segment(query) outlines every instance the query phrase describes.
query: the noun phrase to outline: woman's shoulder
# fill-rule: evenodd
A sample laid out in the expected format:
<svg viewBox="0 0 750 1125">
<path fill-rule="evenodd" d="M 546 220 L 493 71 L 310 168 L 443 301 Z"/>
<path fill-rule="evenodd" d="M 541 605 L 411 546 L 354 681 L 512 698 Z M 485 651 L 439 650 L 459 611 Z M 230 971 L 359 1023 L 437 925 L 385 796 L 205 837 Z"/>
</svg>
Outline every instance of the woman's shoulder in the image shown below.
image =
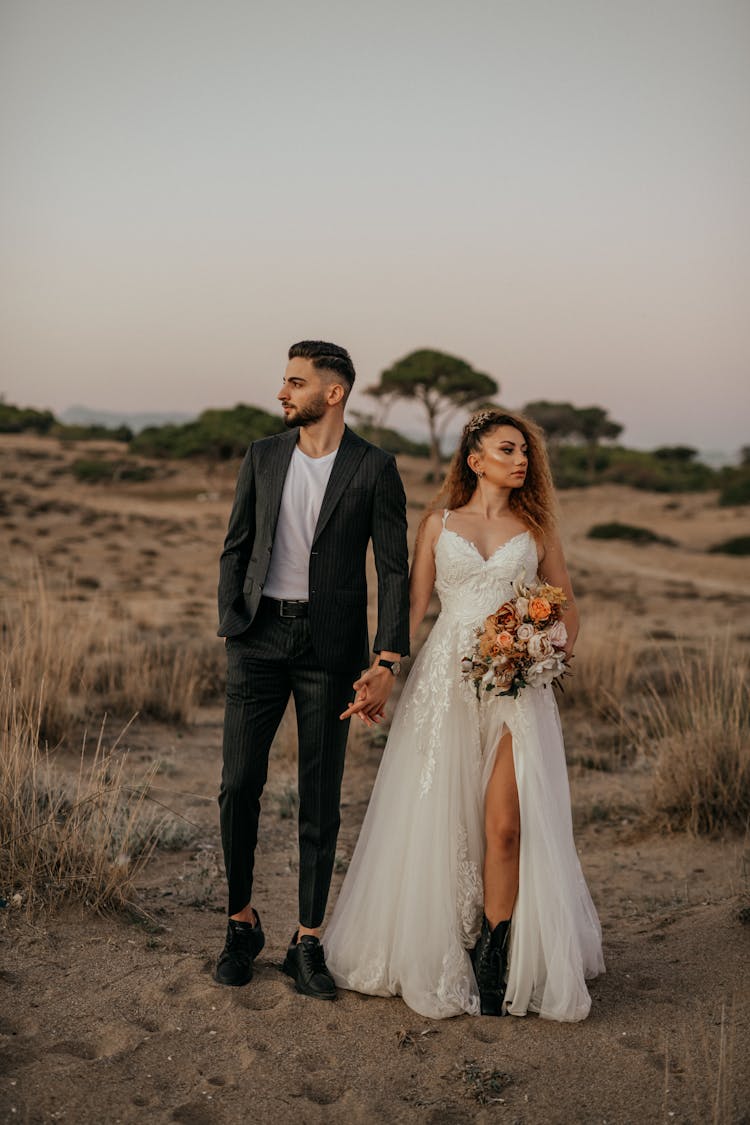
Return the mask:
<svg viewBox="0 0 750 1125">
<path fill-rule="evenodd" d="M 418 538 L 426 540 L 434 545 L 442 530 L 444 525 L 444 516 L 446 510 L 440 509 L 432 509 L 424 514 L 420 523 L 418 531 Z"/>
</svg>

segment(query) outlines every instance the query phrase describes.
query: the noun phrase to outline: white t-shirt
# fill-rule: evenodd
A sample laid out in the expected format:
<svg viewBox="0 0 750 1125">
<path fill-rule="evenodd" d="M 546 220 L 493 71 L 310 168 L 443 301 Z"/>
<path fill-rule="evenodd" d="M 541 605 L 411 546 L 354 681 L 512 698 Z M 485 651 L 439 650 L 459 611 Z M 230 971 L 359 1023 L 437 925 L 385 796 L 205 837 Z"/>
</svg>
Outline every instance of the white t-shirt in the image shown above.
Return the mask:
<svg viewBox="0 0 750 1125">
<path fill-rule="evenodd" d="M 309 565 L 312 542 L 326 488 L 338 450 L 319 458 L 310 458 L 296 446 L 285 479 L 270 564 L 263 591 L 264 595 L 278 599 L 308 600 L 309 596 Z"/>
</svg>

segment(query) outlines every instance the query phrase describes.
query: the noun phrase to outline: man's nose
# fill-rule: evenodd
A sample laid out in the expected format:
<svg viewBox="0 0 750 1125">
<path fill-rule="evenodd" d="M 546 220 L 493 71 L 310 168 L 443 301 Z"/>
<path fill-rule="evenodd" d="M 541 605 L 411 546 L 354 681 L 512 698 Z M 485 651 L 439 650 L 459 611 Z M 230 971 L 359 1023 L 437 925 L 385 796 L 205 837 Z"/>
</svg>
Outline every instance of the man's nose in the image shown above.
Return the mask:
<svg viewBox="0 0 750 1125">
<path fill-rule="evenodd" d="M 282 386 L 277 395 L 277 399 L 283 401 L 288 395 L 287 388 L 284 386 Z"/>
</svg>

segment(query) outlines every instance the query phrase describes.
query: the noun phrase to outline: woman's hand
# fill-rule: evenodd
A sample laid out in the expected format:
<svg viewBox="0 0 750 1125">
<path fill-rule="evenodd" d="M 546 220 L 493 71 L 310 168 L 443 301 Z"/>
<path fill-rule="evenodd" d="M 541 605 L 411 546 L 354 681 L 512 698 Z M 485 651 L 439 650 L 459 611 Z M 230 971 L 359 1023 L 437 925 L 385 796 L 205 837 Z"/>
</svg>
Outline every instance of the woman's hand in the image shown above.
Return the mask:
<svg viewBox="0 0 750 1125">
<path fill-rule="evenodd" d="M 385 713 L 385 707 L 392 690 L 395 677 L 389 669 L 382 666 L 376 661 L 353 685 L 356 692 L 355 699 L 340 716 L 342 720 L 356 715 L 366 725 L 370 727 L 380 722 Z"/>
</svg>

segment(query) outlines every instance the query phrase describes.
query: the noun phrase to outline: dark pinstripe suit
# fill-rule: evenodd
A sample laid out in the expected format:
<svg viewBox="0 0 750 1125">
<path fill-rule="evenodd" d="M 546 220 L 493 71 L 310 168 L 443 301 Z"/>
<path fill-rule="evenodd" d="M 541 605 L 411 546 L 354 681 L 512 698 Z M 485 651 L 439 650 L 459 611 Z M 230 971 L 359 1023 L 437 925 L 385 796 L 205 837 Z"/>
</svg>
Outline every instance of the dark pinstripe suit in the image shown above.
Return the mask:
<svg viewBox="0 0 750 1125">
<path fill-rule="evenodd" d="M 220 566 L 219 597 L 219 635 L 227 638 L 228 675 L 224 731 L 224 762 L 219 800 L 223 847 L 229 887 L 229 914 L 238 913 L 251 899 L 254 850 L 257 842 L 260 798 L 266 780 L 269 750 L 291 692 L 297 713 L 299 755 L 300 923 L 313 929 L 323 921 L 339 825 L 339 802 L 348 724 L 337 719 L 352 697 L 352 682 L 369 661 L 367 621 L 366 550 L 372 538 L 378 578 L 378 627 L 373 649 L 408 654 L 408 573 L 404 490 L 392 456 L 363 440 L 346 428 L 331 472 L 312 543 L 309 567 L 309 617 L 296 619 L 280 618 L 262 592 L 269 566 L 285 478 L 298 436 L 297 428 L 252 444 L 242 464 Z"/>
</svg>

